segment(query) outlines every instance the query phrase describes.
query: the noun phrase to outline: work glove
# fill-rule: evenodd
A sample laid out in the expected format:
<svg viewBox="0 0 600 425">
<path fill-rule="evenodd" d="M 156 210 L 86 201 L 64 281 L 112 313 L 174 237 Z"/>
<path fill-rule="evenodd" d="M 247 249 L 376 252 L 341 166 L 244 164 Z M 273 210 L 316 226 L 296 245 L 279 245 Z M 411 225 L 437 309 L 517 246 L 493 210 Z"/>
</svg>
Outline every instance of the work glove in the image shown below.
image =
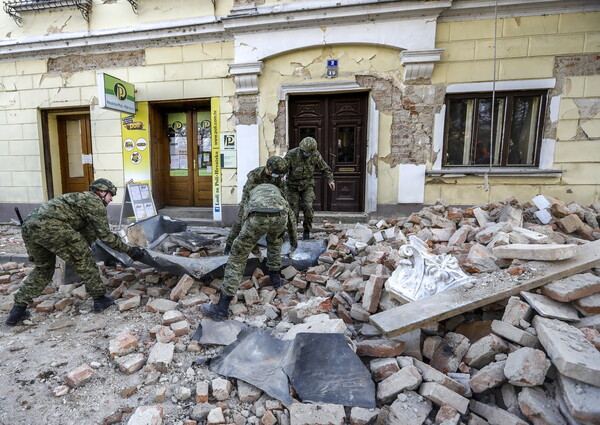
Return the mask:
<svg viewBox="0 0 600 425">
<path fill-rule="evenodd" d="M 128 254 L 134 261 L 137 261 L 143 258 L 145 254 L 145 250 L 138 247 L 130 247 Z"/>
</svg>

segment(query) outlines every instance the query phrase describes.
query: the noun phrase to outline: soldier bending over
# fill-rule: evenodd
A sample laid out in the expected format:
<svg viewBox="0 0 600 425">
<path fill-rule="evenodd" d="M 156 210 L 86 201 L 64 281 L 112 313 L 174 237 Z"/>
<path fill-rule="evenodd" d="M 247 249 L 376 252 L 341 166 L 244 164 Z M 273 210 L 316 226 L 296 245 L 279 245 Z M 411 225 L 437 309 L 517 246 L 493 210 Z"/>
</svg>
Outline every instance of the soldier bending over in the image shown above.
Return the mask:
<svg viewBox="0 0 600 425">
<path fill-rule="evenodd" d="M 56 256 L 60 257 L 73 268 L 85 284 L 86 291 L 93 297 L 93 310 L 100 313 L 114 303 L 113 298 L 105 295 L 105 289 L 89 245 L 98 239 L 113 249 L 126 253 L 134 260 L 142 258 L 144 253 L 141 248 L 124 244 L 117 235 L 111 233 L 108 226 L 106 206 L 111 202 L 117 191 L 116 187 L 107 179 L 99 178 L 90 185 L 90 191 L 63 194 L 46 202 L 30 213 L 23 223 L 22 234 L 29 255 L 33 257 L 34 268 L 27 278 L 25 283 L 16 294 L 14 306 L 5 323 L 11 327 L 30 316 L 27 307 L 36 297 L 40 295 L 54 275 Z"/>
<path fill-rule="evenodd" d="M 272 286 L 276 289 L 281 286 L 280 274 L 281 264 L 281 250 L 286 227 L 289 234 L 291 246 L 297 248 L 297 236 L 295 222 L 295 217 L 280 190 L 272 184 L 260 184 L 252 190 L 245 208 L 241 231 L 233 243 L 230 256 L 227 262 L 220 298 L 217 304 L 206 303 L 202 305 L 202 311 L 213 320 L 221 321 L 227 319 L 229 305 L 242 280 L 248 257 L 252 249 L 264 233 L 267 235 L 267 265 Z"/>
</svg>

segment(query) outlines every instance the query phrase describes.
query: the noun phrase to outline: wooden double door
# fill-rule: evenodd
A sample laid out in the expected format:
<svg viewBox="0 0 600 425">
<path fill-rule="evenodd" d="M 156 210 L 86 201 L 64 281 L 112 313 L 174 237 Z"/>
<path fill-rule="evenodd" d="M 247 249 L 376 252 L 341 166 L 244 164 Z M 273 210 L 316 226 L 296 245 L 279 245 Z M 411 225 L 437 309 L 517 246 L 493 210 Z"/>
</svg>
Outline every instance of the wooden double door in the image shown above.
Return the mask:
<svg viewBox="0 0 600 425">
<path fill-rule="evenodd" d="M 200 103 L 191 105 L 181 104 L 152 104 L 150 109 L 151 129 L 151 136 L 156 155 L 153 159 L 153 180 L 158 183 L 158 193 L 155 193 L 155 201 L 158 208 L 165 206 L 212 207 L 212 170 L 210 110 L 209 104 Z"/>
<path fill-rule="evenodd" d="M 319 171 L 314 172 L 316 200 L 313 207 L 318 211 L 337 211 L 360 212 L 364 211 L 364 197 L 366 158 L 367 110 L 368 100 L 367 93 L 349 93 L 345 94 L 312 95 L 290 96 L 289 103 L 290 133 L 289 137 L 290 149 L 296 147 L 304 137 L 314 137 L 317 141 L 319 152 L 333 171 L 336 187 L 334 191 L 328 190 L 327 181 Z"/>
</svg>

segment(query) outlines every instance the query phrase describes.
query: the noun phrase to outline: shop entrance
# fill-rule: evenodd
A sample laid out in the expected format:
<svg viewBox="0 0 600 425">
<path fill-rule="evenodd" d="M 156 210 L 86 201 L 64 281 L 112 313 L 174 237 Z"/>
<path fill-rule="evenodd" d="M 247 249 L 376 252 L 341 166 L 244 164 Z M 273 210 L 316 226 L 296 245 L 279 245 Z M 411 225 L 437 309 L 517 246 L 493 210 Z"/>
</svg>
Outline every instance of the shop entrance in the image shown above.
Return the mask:
<svg viewBox="0 0 600 425">
<path fill-rule="evenodd" d="M 364 197 L 366 150 L 367 108 L 367 93 L 350 93 L 346 94 L 336 94 L 301 96 L 290 96 L 289 105 L 290 126 L 289 143 L 291 148 L 296 147 L 304 137 L 313 137 L 317 140 L 319 152 L 333 171 L 337 189 L 333 192 L 328 189 L 326 180 L 319 171 L 315 171 L 315 191 L 316 199 L 314 205 L 315 210 L 326 211 L 337 211 L 360 212 L 364 211 Z"/>
<path fill-rule="evenodd" d="M 153 181 L 158 183 L 155 193 L 155 200 L 158 209 L 167 206 L 192 207 L 212 207 L 212 179 L 210 105 L 206 102 L 197 102 L 193 104 L 152 104 L 150 108 L 151 126 L 151 138 L 156 155 L 153 159 Z"/>
</svg>

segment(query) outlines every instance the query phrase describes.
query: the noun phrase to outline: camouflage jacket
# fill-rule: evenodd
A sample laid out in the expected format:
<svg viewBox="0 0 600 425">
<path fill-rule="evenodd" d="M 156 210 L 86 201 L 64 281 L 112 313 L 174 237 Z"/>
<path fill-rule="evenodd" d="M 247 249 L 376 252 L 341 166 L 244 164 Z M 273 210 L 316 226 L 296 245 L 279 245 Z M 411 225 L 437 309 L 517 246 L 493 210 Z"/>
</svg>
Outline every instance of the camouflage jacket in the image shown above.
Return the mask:
<svg viewBox="0 0 600 425">
<path fill-rule="evenodd" d="M 91 245 L 97 238 L 113 249 L 127 253 L 130 249 L 118 236 L 111 232 L 108 225 L 106 208 L 100 198 L 92 192 L 76 192 L 61 195 L 50 200 L 34 210 L 27 216 L 24 225 L 44 231 L 58 231 L 65 228 L 70 228 L 80 233 Z"/>
<path fill-rule="evenodd" d="M 290 166 L 287 178 L 287 183 L 288 187 L 303 189 L 314 185 L 313 175 L 315 168 L 319 169 L 322 172 L 329 183 L 333 182 L 333 174 L 331 169 L 323 159 L 319 152 L 314 153 L 308 157 L 304 157 L 299 147 L 289 150 L 285 156 L 285 158 Z"/>
<path fill-rule="evenodd" d="M 279 189 L 283 190 L 284 186 L 282 178 L 275 178 L 270 176 L 265 173 L 266 167 L 262 166 L 254 169 L 247 174 L 247 180 L 243 188 L 242 198 L 240 203 L 240 207 L 243 208 L 245 204 L 246 204 L 250 197 L 250 192 L 257 186 L 261 184 L 267 183 L 272 184 L 279 188 Z"/>
<path fill-rule="evenodd" d="M 287 229 L 291 242 L 297 241 L 296 221 L 295 216 L 288 202 L 282 194 L 282 190 L 271 184 L 259 184 L 250 192 L 250 196 L 245 206 L 244 220 L 251 212 L 276 212 L 278 211 L 287 216 Z"/>
</svg>

